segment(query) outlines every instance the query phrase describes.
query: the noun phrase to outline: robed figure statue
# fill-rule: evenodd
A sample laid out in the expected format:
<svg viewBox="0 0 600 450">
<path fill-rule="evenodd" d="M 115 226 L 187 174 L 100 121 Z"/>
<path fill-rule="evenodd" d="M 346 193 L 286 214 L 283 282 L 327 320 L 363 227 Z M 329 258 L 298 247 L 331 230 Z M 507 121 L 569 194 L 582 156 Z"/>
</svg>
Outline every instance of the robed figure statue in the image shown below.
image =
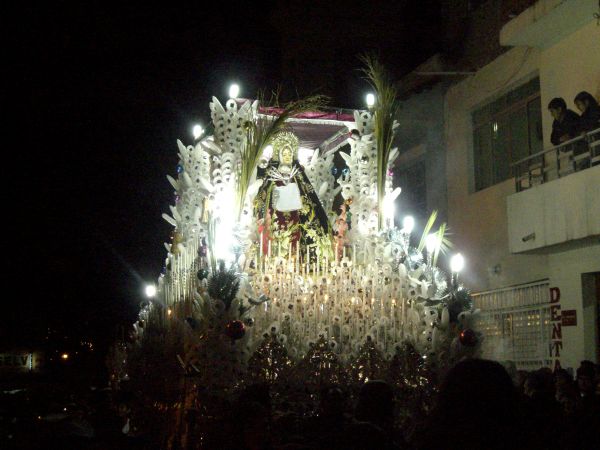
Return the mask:
<svg viewBox="0 0 600 450">
<path fill-rule="evenodd" d="M 331 228 L 326 214 L 320 201 L 302 166 L 298 163 L 297 156 L 299 144 L 298 138 L 291 132 L 286 131 L 278 134 L 272 142 L 273 154 L 267 167 L 259 170 L 258 176 L 263 178 L 263 183 L 255 198 L 254 209 L 259 225 L 259 232 L 262 238 L 262 252 L 266 255 L 270 240 L 274 247 L 273 251 L 275 256 L 279 252 L 284 254 L 290 251 L 304 255 L 306 246 L 314 247 L 330 245 Z"/>
</svg>

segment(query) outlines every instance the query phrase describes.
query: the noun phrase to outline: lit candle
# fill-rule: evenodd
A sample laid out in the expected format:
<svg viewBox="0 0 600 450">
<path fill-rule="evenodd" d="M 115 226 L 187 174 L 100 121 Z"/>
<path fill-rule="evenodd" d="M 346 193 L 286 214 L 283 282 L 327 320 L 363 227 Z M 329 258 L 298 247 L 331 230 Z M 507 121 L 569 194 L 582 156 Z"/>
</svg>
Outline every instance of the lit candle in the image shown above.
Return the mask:
<svg viewBox="0 0 600 450">
<path fill-rule="evenodd" d="M 260 235 L 259 246 L 260 250 L 260 254 L 262 255 L 264 251 L 263 244 L 263 231 L 261 231 Z"/>
<path fill-rule="evenodd" d="M 306 273 L 308 276 L 309 271 L 310 253 L 310 247 L 307 246 L 306 257 L 305 267 L 306 269 Z"/>
</svg>

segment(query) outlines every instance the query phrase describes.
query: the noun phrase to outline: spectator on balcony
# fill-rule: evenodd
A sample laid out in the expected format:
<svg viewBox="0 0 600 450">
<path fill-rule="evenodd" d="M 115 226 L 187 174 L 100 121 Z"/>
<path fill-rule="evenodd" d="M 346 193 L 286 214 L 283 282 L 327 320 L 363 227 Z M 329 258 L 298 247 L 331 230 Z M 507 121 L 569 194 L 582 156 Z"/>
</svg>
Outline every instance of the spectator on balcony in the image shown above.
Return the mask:
<svg viewBox="0 0 600 450">
<path fill-rule="evenodd" d="M 551 141 L 553 145 L 558 145 L 576 137 L 579 133 L 579 116 L 574 111 L 567 109 L 566 103 L 563 98 L 554 98 L 548 103 L 548 108 L 554 120 L 552 127 Z"/>
<path fill-rule="evenodd" d="M 596 99 L 589 93 L 585 91 L 581 91 L 575 98 L 574 101 L 577 108 L 581 113 L 579 121 L 579 129 L 581 133 L 586 133 L 594 130 L 600 127 L 600 107 Z"/>
</svg>

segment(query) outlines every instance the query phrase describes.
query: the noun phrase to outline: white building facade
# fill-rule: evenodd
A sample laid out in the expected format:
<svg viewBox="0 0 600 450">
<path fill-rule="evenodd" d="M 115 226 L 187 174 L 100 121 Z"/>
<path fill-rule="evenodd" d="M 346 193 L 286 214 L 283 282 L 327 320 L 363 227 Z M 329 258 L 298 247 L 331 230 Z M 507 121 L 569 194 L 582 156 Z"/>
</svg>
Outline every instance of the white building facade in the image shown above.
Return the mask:
<svg viewBox="0 0 600 450">
<path fill-rule="evenodd" d="M 444 141 L 446 150 L 447 214 L 452 240 L 469 259 L 462 281 L 475 292 L 475 305 L 482 310 L 480 327 L 486 334 L 482 355 L 494 359 L 515 361 L 518 367 L 528 369 L 544 366 L 577 367 L 584 358 L 598 363 L 600 275 L 600 149 L 600 133 L 589 133 L 571 144 L 555 150 L 550 142 L 552 119 L 547 109 L 548 102 L 555 97 L 563 97 L 569 108 L 577 111 L 572 100 L 579 91 L 586 91 L 600 99 L 600 25 L 594 15 L 599 13 L 597 0 L 541 0 L 505 24 L 500 33 L 500 44 L 512 48 L 472 75 L 449 87 L 444 96 Z M 578 157 L 584 163 L 576 167 Z"/>
</svg>

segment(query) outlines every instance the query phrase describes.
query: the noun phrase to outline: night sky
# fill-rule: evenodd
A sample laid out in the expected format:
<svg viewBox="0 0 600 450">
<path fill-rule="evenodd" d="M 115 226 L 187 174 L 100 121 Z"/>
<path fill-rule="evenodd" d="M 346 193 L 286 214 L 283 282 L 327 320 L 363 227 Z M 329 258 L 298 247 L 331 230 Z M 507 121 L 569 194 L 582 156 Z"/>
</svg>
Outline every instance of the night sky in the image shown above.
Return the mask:
<svg viewBox="0 0 600 450">
<path fill-rule="evenodd" d="M 330 1 L 320 11 L 319 2 L 241 2 L 213 2 L 211 6 L 164 3 L 170 7 L 131 6 L 123 2 L 111 6 L 94 2 L 59 2 L 45 9 L 31 6 L 7 13 L 6 43 L 9 53 L 2 70 L 10 75 L 5 87 L 4 170 L 10 187 L 4 205 L 6 232 L 4 292 L 0 340 L 27 345 L 44 336 L 47 326 L 73 336 L 86 336 L 106 342 L 114 337 L 119 324 L 132 323 L 142 298 L 144 281 L 155 281 L 162 267 L 171 228 L 160 216 L 173 201 L 173 193 L 165 175 L 174 174 L 177 161 L 176 139 L 191 142 L 191 127 L 197 120 L 207 125 L 209 117 L 208 103 L 213 94 L 225 101 L 228 84 L 235 80 L 242 86 L 242 96 L 254 96 L 259 89 L 272 89 L 281 82 L 290 98 L 297 88 L 285 75 L 301 80 L 303 72 L 335 71 L 336 83 L 324 90 L 332 97 L 332 105 L 346 108 L 361 107 L 367 85 L 356 70 L 360 65 L 357 56 L 367 50 L 376 51 L 398 78 L 437 51 L 439 19 L 437 2 L 344 2 Z M 302 61 L 301 73 L 289 74 L 288 59 L 296 53 L 309 56 Z M 303 79 L 300 94 L 319 92 L 321 80 Z M 328 64 L 324 64 L 310 38 L 321 40 L 327 48 Z M 365 21 L 365 3 L 382 7 Z M 291 15 L 294 20 L 280 20 Z"/>
</svg>

